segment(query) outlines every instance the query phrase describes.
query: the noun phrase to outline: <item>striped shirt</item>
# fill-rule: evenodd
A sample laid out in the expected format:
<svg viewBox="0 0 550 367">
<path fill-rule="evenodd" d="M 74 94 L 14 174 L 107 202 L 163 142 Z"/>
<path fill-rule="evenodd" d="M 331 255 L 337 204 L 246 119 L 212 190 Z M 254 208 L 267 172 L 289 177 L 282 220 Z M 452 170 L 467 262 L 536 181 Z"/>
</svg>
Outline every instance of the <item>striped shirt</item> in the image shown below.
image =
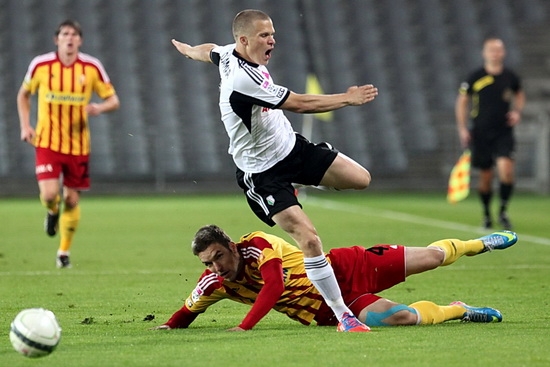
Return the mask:
<svg viewBox="0 0 550 367">
<path fill-rule="evenodd" d="M 278 237 L 261 232 L 253 232 L 242 237 L 237 245 L 244 259 L 244 267 L 242 279 L 231 282 L 207 270 L 201 275 L 195 288 L 184 303 L 187 310 L 194 314 L 202 313 L 211 305 L 223 299 L 228 299 L 252 306 L 264 284 L 260 271 L 261 267 L 270 260 L 282 261 L 282 276 L 284 280 L 285 289 L 273 308 L 277 311 L 285 314 L 289 317 L 302 323 L 308 325 L 312 322 L 323 301 L 322 297 L 307 277 L 304 266 L 302 251 Z M 188 322 L 192 321 L 193 317 Z"/>
<path fill-rule="evenodd" d="M 34 143 L 36 147 L 45 148 L 64 154 L 75 155 L 88 155 L 90 151 L 90 134 L 85 106 L 89 104 L 94 91 L 100 98 L 105 99 L 116 93 L 103 66 L 99 60 L 87 54 L 79 53 L 76 61 L 70 66 L 63 65 L 55 51 L 35 57 L 31 62 L 23 82 L 23 88 L 32 94 L 38 93 L 38 119 L 36 129 L 37 137 Z"/>
<path fill-rule="evenodd" d="M 264 172 L 285 158 L 291 151 L 295 144 L 296 138 L 290 122 L 286 117 L 280 107 L 286 100 L 290 94 L 288 88 L 275 84 L 265 66 L 252 63 L 242 58 L 235 50 L 235 44 L 224 46 L 219 46 L 213 49 L 210 56 L 213 63 L 218 66 L 220 77 L 220 89 L 219 104 L 222 120 L 229 138 L 229 151 L 237 167 L 247 173 L 255 173 Z"/>
</svg>

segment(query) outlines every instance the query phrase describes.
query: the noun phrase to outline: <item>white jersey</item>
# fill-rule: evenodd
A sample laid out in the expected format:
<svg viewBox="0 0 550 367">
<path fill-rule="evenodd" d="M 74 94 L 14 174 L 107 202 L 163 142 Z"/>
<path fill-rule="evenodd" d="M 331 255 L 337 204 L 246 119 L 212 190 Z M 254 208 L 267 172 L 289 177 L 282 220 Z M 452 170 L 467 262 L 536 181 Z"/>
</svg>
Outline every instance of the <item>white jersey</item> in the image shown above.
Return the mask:
<svg viewBox="0 0 550 367">
<path fill-rule="evenodd" d="M 291 151 L 295 145 L 296 137 L 290 122 L 279 108 L 290 95 L 288 88 L 274 84 L 266 67 L 246 61 L 235 52 L 235 44 L 215 47 L 210 56 L 214 64 L 218 65 L 221 80 L 219 104 L 222 120 L 230 140 L 228 153 L 232 156 L 237 167 L 247 173 L 259 173 L 267 170 L 286 157 Z"/>
</svg>

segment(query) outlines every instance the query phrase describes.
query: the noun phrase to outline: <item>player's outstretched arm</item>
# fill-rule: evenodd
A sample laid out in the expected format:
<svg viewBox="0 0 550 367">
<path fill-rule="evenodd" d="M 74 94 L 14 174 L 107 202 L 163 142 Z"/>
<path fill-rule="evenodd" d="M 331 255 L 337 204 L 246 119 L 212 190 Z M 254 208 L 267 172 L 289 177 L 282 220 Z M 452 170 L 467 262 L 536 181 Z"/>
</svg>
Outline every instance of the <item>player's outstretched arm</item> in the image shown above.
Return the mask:
<svg viewBox="0 0 550 367">
<path fill-rule="evenodd" d="M 184 56 L 193 60 L 211 63 L 210 54 L 211 50 L 218 45 L 211 43 L 206 43 L 194 46 L 184 43 L 178 41 L 172 38 L 172 43 L 180 53 L 184 55 Z"/>
<path fill-rule="evenodd" d="M 375 99 L 378 94 L 378 89 L 374 86 L 370 84 L 359 86 L 351 86 L 345 93 L 333 94 L 299 94 L 292 92 L 280 108 L 298 113 L 318 113 L 336 110 L 348 106 L 358 106 L 370 102 Z"/>
<path fill-rule="evenodd" d="M 186 328 L 194 321 L 198 314 L 191 312 L 184 304 L 181 309 L 175 312 L 168 321 L 161 325 L 150 328 L 150 330 L 168 330 L 180 328 Z"/>
</svg>

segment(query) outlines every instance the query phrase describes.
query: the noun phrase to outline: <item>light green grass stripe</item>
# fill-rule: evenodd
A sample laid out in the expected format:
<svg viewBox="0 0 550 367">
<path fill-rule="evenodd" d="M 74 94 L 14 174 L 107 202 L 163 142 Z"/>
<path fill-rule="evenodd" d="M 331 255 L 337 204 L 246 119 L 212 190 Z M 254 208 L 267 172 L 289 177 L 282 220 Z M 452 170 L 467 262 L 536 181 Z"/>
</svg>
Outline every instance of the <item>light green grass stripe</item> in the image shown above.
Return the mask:
<svg viewBox="0 0 550 367">
<path fill-rule="evenodd" d="M 322 208 L 356 214 L 387 219 L 410 223 L 432 227 L 462 231 L 471 233 L 486 234 L 487 230 L 479 227 L 425 217 L 389 210 L 376 209 L 363 206 L 357 206 L 348 203 L 344 204 L 334 201 L 310 196 L 306 198 L 308 205 L 314 205 Z M 550 246 L 550 238 L 539 237 L 521 233 L 521 241 L 543 245 Z"/>
<path fill-rule="evenodd" d="M 23 276 L 31 277 L 34 276 L 55 276 L 64 275 L 64 273 L 70 273 L 71 276 L 109 276 L 114 275 L 118 276 L 151 275 L 176 275 L 181 269 L 151 271 L 126 271 L 122 270 L 108 271 L 84 271 L 72 269 L 67 270 L 37 271 L 12 271 L 0 272 L 0 277 Z M 510 270 L 519 270 L 526 269 L 530 270 L 539 269 L 550 269 L 550 264 L 538 264 L 534 265 L 526 264 L 520 264 L 518 265 L 510 265 L 504 266 L 500 265 L 496 266 L 486 265 L 481 266 L 463 265 L 455 265 L 451 267 L 446 267 L 444 271 L 472 271 L 472 269 L 479 270 L 499 270 L 503 269 Z"/>
</svg>

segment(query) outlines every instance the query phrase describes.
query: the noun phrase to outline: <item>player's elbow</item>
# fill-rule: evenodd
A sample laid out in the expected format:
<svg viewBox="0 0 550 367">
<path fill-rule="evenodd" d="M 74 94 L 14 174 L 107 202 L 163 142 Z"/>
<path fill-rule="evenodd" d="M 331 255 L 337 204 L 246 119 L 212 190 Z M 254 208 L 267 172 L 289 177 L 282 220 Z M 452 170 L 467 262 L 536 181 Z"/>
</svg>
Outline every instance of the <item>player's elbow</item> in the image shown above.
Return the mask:
<svg viewBox="0 0 550 367">
<path fill-rule="evenodd" d="M 111 97 L 111 110 L 116 110 L 120 108 L 120 101 L 117 95 L 116 94 Z"/>
</svg>

